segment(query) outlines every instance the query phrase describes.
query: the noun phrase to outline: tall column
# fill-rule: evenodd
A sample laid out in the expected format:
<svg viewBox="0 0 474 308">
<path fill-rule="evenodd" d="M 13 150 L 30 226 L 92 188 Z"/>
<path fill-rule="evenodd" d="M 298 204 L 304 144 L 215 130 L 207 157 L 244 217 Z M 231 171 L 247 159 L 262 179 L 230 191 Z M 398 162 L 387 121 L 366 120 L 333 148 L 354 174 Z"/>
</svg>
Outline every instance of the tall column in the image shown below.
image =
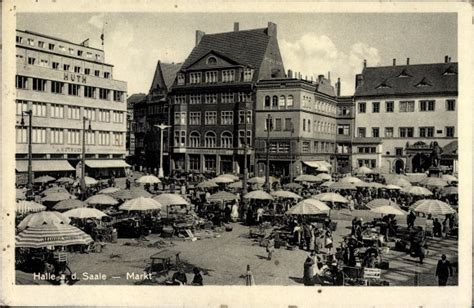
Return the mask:
<svg viewBox="0 0 474 308">
<path fill-rule="evenodd" d="M 190 161 L 189 154 L 187 153 L 183 154 L 185 155 L 185 171 L 188 172 L 189 172 L 190 168 Z"/>
<path fill-rule="evenodd" d="M 216 157 L 216 173 L 217 175 L 221 173 L 221 165 L 220 167 L 221 162 L 221 158 L 219 154 L 217 154 Z"/>
<path fill-rule="evenodd" d="M 205 158 L 204 154 L 199 154 L 200 160 L 200 171 L 202 174 L 205 170 Z"/>
</svg>

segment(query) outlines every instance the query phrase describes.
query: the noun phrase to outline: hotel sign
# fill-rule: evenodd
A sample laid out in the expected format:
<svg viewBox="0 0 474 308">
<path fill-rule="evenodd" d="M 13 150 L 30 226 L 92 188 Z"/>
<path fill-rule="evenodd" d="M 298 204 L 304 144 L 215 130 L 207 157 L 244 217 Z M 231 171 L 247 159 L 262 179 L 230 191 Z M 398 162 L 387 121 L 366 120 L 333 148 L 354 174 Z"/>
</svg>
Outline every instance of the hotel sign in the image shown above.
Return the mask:
<svg viewBox="0 0 474 308">
<path fill-rule="evenodd" d="M 83 75 L 71 73 L 65 72 L 64 75 L 64 80 L 67 81 L 75 81 L 80 82 L 86 84 L 87 82 L 87 77 Z"/>
<path fill-rule="evenodd" d="M 56 152 L 61 153 L 80 153 L 82 152 L 82 148 L 80 147 L 62 147 L 60 148 L 56 148 Z M 86 152 L 90 152 L 90 149 L 86 148 L 85 150 Z"/>
</svg>

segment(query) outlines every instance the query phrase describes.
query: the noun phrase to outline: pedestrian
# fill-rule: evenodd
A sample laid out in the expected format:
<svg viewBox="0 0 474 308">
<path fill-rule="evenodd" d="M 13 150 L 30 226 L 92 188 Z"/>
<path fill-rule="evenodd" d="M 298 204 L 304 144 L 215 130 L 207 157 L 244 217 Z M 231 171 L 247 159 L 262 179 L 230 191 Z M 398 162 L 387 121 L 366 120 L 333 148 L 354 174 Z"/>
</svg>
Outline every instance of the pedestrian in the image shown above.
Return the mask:
<svg viewBox="0 0 474 308">
<path fill-rule="evenodd" d="M 194 276 L 192 281 L 192 285 L 199 286 L 203 286 L 203 278 L 199 269 L 200 268 L 194 267 L 193 270 Z"/>
<path fill-rule="evenodd" d="M 325 236 L 325 248 L 327 248 L 327 254 L 330 254 L 333 246 L 333 243 L 332 234 L 330 230 L 327 230 Z"/>
<path fill-rule="evenodd" d="M 275 248 L 274 249 L 275 243 L 273 236 L 271 236 L 268 240 L 266 248 L 267 254 L 268 252 L 267 259 L 268 260 L 270 261 L 272 258 L 273 253 Z"/>
<path fill-rule="evenodd" d="M 187 283 L 187 279 L 186 275 L 182 266 L 181 265 L 178 269 L 178 271 L 174 273 L 172 277 L 172 281 L 174 285 L 186 285 Z"/>
<path fill-rule="evenodd" d="M 127 178 L 126 181 L 126 189 L 130 189 L 131 187 L 131 182 L 129 178 Z"/>
<path fill-rule="evenodd" d="M 450 228 L 449 219 L 449 215 L 446 215 L 446 217 L 444 221 L 443 220 L 443 225 L 444 237 L 446 238 L 450 236 L 451 229 Z"/>
<path fill-rule="evenodd" d="M 310 250 L 311 234 L 312 233 L 311 226 L 309 224 L 305 223 L 303 225 L 303 236 L 305 241 L 306 247 L 308 251 Z"/>
<path fill-rule="evenodd" d="M 438 277 L 438 285 L 441 286 L 445 286 L 447 285 L 447 281 L 450 276 L 453 276 L 453 271 L 452 267 L 450 263 L 446 258 L 446 255 L 443 254 L 438 262 L 435 275 Z"/>
<path fill-rule="evenodd" d="M 408 229 L 410 229 L 414 227 L 414 223 L 416 219 L 416 215 L 412 212 L 414 211 L 410 211 L 409 215 L 407 215 L 407 223 Z"/>
<path fill-rule="evenodd" d="M 313 277 L 314 273 L 314 265 L 315 263 L 313 257 L 310 255 L 308 255 L 304 263 L 304 268 L 303 281 L 305 286 L 310 286 L 314 285 Z"/>
<path fill-rule="evenodd" d="M 439 218 L 435 218 L 433 224 L 433 236 L 438 237 L 442 237 L 442 226 L 438 219 Z"/>
<path fill-rule="evenodd" d="M 255 281 L 252 273 L 250 269 L 250 265 L 247 265 L 247 272 L 245 276 L 246 280 L 245 285 L 248 286 L 253 286 L 255 285 Z"/>
</svg>

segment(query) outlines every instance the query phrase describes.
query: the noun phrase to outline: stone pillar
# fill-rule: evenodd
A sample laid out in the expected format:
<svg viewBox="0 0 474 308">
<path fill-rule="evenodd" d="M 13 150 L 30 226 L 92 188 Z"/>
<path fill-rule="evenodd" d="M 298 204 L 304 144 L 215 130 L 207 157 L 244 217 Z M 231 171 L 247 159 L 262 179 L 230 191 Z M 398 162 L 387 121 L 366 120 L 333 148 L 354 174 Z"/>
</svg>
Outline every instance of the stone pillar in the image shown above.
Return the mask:
<svg viewBox="0 0 474 308">
<path fill-rule="evenodd" d="M 204 154 L 200 154 L 200 171 L 202 174 L 205 170 L 205 158 Z"/>
<path fill-rule="evenodd" d="M 220 163 L 221 165 L 221 159 L 219 158 L 221 158 L 219 154 L 217 154 L 216 157 L 216 173 L 218 176 L 221 172 Z"/>
<path fill-rule="evenodd" d="M 188 172 L 189 172 L 190 168 L 190 163 L 189 154 L 187 153 L 184 154 L 185 158 L 185 171 Z"/>
</svg>

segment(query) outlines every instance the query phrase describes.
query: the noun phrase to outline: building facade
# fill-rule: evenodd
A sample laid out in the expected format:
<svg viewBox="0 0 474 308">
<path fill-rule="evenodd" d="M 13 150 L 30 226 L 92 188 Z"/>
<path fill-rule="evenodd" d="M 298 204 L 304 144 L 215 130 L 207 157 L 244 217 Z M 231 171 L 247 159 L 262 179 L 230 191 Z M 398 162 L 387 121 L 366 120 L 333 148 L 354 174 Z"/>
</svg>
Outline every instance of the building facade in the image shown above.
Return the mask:
<svg viewBox="0 0 474 308">
<path fill-rule="evenodd" d="M 134 107 L 135 103 L 142 101 L 146 96 L 143 92 L 130 95 L 127 99 L 127 127 L 126 144 L 126 148 L 127 154 L 126 159 L 127 163 L 132 164 L 130 165 L 135 165 L 135 146 L 136 148 L 135 134 Z"/>
<path fill-rule="evenodd" d="M 263 79 L 284 77 L 284 70 L 277 39 L 277 25 L 270 22 L 267 28 L 240 31 L 238 23 L 234 23 L 234 31 L 207 35 L 201 31 L 196 31 L 196 45 L 179 70 L 172 88 L 171 122 L 173 127 L 171 169 L 175 170 L 213 173 L 217 174 L 229 172 L 240 173 L 243 168 L 245 156 L 250 170 L 253 170 L 253 149 L 255 97 L 255 83 Z M 243 148 L 245 144 L 249 145 L 246 154 Z"/>
<path fill-rule="evenodd" d="M 267 150 L 269 154 L 269 174 L 286 177 L 291 173 L 295 176 L 304 173 L 312 173 L 322 166 L 331 169 L 335 160 L 335 145 L 337 108 L 334 90 L 330 85 L 330 81 L 321 75 L 316 82 L 296 78 L 292 78 L 292 72 L 288 71 L 288 78 L 276 78 L 258 81 L 257 85 L 255 121 L 256 165 L 256 173 L 261 176 L 265 175 Z"/>
<path fill-rule="evenodd" d="M 430 156 L 437 144 L 446 153 L 441 155 L 441 164 L 446 168 L 456 172 L 456 166 L 457 156 L 452 154 L 457 150 L 457 124 L 458 68 L 457 63 L 451 63 L 447 56 L 444 63 L 410 65 L 408 58 L 406 65 L 397 65 L 394 58 L 394 66 L 376 67 L 364 67 L 362 73 L 356 76 L 356 89 L 354 97 L 356 109 L 354 138 L 353 145 L 353 163 L 355 167 L 364 165 L 379 168 L 384 172 L 396 173 L 407 172 L 425 172 L 433 165 Z"/>
<path fill-rule="evenodd" d="M 340 96 L 340 80 L 336 85 L 337 97 L 336 99 L 337 103 L 336 130 L 336 171 L 342 174 L 352 172 L 352 142 L 355 122 L 354 103 L 353 96 Z"/>
<path fill-rule="evenodd" d="M 75 175 L 81 156 L 83 140 L 85 144 L 86 173 L 96 176 L 113 172 L 123 172 L 128 165 L 124 162 L 126 151 L 127 111 L 126 96 L 127 86 L 126 82 L 113 79 L 113 66 L 104 62 L 104 50 L 88 47 L 87 42 L 76 44 L 65 40 L 27 31 L 16 30 L 16 121 L 16 169 L 18 174 L 24 174 L 28 169 L 28 116 L 23 112 L 32 110 L 32 166 L 36 176 L 46 173 L 51 174 L 66 174 Z M 85 140 L 82 139 L 84 122 L 86 122 Z M 87 129 L 90 121 L 91 130 Z"/>
</svg>

